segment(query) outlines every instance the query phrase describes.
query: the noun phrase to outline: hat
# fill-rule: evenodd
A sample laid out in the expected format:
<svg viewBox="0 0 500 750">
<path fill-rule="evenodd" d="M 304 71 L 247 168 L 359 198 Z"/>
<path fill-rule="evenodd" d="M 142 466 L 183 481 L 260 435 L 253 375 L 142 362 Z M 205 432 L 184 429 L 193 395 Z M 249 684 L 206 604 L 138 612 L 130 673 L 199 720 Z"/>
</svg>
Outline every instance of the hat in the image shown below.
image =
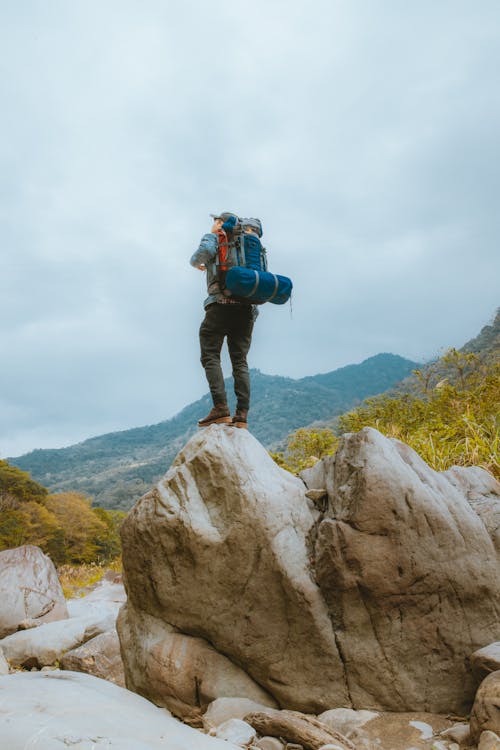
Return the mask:
<svg viewBox="0 0 500 750">
<path fill-rule="evenodd" d="M 263 232 L 262 228 L 262 224 L 259 218 L 245 218 L 240 220 L 240 223 L 243 229 L 246 227 L 250 227 L 256 231 L 259 237 L 262 237 Z"/>
<path fill-rule="evenodd" d="M 215 214 L 211 213 L 210 215 L 214 220 L 220 219 L 224 221 L 225 221 L 230 218 L 233 217 L 238 221 L 238 217 L 234 214 L 230 212 L 221 212 L 223 213 Z"/>
</svg>

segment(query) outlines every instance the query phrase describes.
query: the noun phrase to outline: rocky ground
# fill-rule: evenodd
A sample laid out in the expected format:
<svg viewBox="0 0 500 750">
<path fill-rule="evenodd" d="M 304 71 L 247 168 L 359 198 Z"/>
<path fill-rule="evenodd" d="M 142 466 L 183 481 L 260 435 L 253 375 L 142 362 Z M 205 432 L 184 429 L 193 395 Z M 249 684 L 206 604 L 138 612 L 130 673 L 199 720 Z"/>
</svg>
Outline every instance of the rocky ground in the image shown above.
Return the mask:
<svg viewBox="0 0 500 750">
<path fill-rule="evenodd" d="M 125 587 L 111 574 L 85 596 L 65 602 L 52 562 L 35 546 L 0 552 L 0 748 L 17 750 L 35 746 L 50 750 L 66 745 L 85 750 L 116 747 L 125 750 L 243 747 L 264 750 L 458 750 L 500 750 L 499 484 L 481 469 L 455 469 L 440 474 L 431 470 L 406 446 L 369 429 L 345 438 L 335 458 L 325 459 L 298 479 L 278 468 L 250 433 L 214 426 L 191 439 L 161 483 L 135 506 L 123 528 Z"/>
</svg>

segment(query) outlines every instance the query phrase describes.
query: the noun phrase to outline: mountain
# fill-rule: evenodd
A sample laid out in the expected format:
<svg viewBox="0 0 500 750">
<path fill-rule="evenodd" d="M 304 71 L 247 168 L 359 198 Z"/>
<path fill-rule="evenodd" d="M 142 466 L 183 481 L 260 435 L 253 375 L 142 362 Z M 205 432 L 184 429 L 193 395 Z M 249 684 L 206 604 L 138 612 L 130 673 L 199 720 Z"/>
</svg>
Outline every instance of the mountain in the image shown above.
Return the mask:
<svg viewBox="0 0 500 750">
<path fill-rule="evenodd" d="M 491 324 L 484 326 L 477 336 L 465 344 L 461 351 L 479 354 L 484 357 L 490 358 L 494 356 L 498 357 L 500 350 L 500 308 L 499 308 Z"/>
<path fill-rule="evenodd" d="M 53 491 L 75 490 L 89 494 L 101 507 L 127 509 L 164 474 L 177 453 L 196 429 L 197 420 L 206 414 L 212 405 L 207 393 L 200 399 L 187 406 L 173 418 L 156 424 L 98 436 L 75 445 L 60 449 L 40 449 L 16 458 L 9 458 L 9 462 L 30 473 L 34 479 Z M 383 392 L 410 374 L 418 364 L 393 354 L 379 354 L 355 365 L 349 365 L 331 372 L 297 379 L 263 374 L 258 370 L 251 370 L 252 404 L 250 415 L 250 427 L 253 434 L 266 446 L 275 444 L 296 429 L 315 420 L 329 419 L 355 406 L 368 396 Z M 232 394 L 232 379 L 226 381 L 228 394 Z M 230 404 L 234 409 L 234 397 L 230 398 Z"/>
<path fill-rule="evenodd" d="M 446 381 L 455 385 L 462 376 L 473 370 L 476 365 L 472 362 L 464 367 L 464 361 L 452 348 L 441 357 L 433 360 L 419 367 L 418 374 L 412 373 L 388 389 L 385 394 L 395 398 L 408 394 L 421 397 L 423 385 L 430 392 L 441 382 Z M 458 350 L 459 354 L 474 355 L 482 365 L 492 364 L 500 360 L 500 307 L 496 313 L 491 323 L 484 326 L 478 335 L 469 341 Z M 339 415 L 307 423 L 306 428 L 323 429 L 327 428 L 337 432 L 339 428 Z M 286 440 L 273 447 L 277 450 L 286 450 Z"/>
</svg>

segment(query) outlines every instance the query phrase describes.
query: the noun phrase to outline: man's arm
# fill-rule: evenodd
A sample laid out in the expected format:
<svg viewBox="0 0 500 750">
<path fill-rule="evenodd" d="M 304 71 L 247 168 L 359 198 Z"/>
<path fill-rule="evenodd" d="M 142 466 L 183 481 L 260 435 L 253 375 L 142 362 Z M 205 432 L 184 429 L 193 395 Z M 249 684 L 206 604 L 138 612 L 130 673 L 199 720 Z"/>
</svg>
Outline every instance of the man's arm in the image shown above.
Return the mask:
<svg viewBox="0 0 500 750">
<path fill-rule="evenodd" d="M 201 270 L 205 270 L 207 265 L 209 265 L 216 257 L 218 242 L 217 235 L 213 233 L 208 233 L 203 236 L 200 242 L 200 244 L 197 250 L 190 259 L 190 264 L 195 267 Z"/>
</svg>

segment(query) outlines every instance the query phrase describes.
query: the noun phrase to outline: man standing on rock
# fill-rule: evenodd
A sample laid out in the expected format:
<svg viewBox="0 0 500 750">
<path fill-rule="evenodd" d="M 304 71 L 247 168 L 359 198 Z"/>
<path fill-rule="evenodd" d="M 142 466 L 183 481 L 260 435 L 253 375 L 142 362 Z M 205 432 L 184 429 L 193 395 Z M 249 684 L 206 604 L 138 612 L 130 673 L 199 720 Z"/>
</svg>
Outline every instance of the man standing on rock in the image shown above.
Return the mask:
<svg viewBox="0 0 500 750">
<path fill-rule="evenodd" d="M 251 219 L 240 221 L 236 215 L 228 212 L 215 215 L 211 215 L 214 221 L 211 231 L 203 236 L 198 249 L 190 259 L 191 265 L 206 272 L 208 297 L 204 300 L 205 316 L 199 331 L 201 351 L 201 362 L 204 367 L 213 402 L 213 407 L 207 416 L 197 423 L 200 428 L 216 423 L 225 423 L 246 429 L 250 399 L 250 383 L 247 356 L 251 343 L 256 310 L 252 305 L 224 295 L 221 288 L 217 265 L 217 256 L 220 236 L 231 242 L 235 228 L 239 224 L 242 231 L 255 233 L 260 236 L 262 232 L 259 220 Z M 226 337 L 231 362 L 235 393 L 237 400 L 236 411 L 232 419 L 228 406 L 221 364 L 221 350 Z"/>
</svg>

